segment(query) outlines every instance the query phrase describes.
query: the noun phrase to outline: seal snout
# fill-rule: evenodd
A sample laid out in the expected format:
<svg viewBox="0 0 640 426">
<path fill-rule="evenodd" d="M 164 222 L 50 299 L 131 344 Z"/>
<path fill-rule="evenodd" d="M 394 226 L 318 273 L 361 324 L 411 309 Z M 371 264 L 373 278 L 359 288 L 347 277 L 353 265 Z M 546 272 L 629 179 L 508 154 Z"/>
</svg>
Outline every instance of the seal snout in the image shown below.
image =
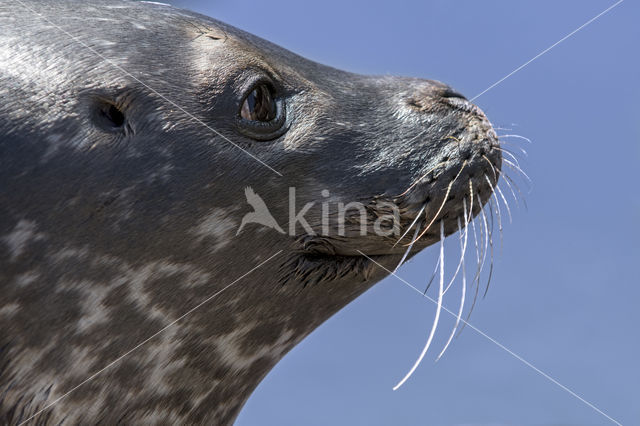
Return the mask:
<svg viewBox="0 0 640 426">
<path fill-rule="evenodd" d="M 447 235 L 456 232 L 458 219 L 464 222 L 480 212 L 492 194 L 500 174 L 502 159 L 498 138 L 491 124 L 483 111 L 449 86 L 436 81 L 428 81 L 419 85 L 406 102 L 423 121 L 423 126 L 428 129 L 429 138 L 422 138 L 414 142 L 420 148 L 406 147 L 410 149 L 421 149 L 424 154 L 424 164 L 414 171 L 414 177 L 409 186 L 398 198 L 398 203 L 406 207 L 404 218 L 408 226 L 417 222 L 427 225 L 443 220 Z M 437 226 L 431 226 L 424 239 L 427 245 L 439 239 Z"/>
</svg>

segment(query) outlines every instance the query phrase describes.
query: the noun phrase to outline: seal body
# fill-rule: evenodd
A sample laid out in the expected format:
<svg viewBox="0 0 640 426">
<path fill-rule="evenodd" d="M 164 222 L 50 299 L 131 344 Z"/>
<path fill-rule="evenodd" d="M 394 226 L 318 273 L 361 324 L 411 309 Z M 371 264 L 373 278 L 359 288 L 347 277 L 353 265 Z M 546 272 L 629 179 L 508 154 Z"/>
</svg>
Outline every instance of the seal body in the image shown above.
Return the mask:
<svg viewBox="0 0 640 426">
<path fill-rule="evenodd" d="M 270 43 L 212 19 L 163 5 L 121 1 L 25 1 L 0 4 L 0 379 L 0 424 L 82 424 L 89 423 L 230 424 L 258 383 L 287 352 L 316 327 L 387 274 L 366 257 L 393 269 L 410 239 L 394 247 L 398 234 L 361 233 L 362 224 L 384 213 L 383 202 L 396 204 L 402 231 L 421 214 L 442 222 L 446 235 L 455 232 L 467 197 L 470 216 L 477 213 L 494 189 L 484 176 L 499 173 L 501 158 L 495 134 L 483 113 L 446 85 L 430 80 L 355 75 L 311 62 Z M 241 221 L 252 208 L 246 202 L 247 186 L 266 204 L 280 229 Z M 242 118 L 245 102 L 258 97 L 274 97 L 273 118 L 262 124 Z M 337 225 L 336 205 L 358 201 L 366 213 L 350 215 Z M 320 208 L 310 209 L 304 220 L 290 224 L 291 212 L 307 204 L 327 205 L 328 222 Z M 415 244 L 414 252 L 436 241 L 440 236 L 436 225 Z"/>
</svg>

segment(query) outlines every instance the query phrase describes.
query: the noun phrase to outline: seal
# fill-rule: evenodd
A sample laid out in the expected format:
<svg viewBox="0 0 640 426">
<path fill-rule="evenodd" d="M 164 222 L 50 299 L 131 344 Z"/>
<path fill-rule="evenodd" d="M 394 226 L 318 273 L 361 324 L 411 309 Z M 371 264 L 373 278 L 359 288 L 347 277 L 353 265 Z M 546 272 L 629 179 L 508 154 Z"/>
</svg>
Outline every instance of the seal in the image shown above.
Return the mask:
<svg viewBox="0 0 640 426">
<path fill-rule="evenodd" d="M 485 114 L 448 86 L 436 81 L 401 77 L 357 75 L 320 65 L 233 27 L 204 16 L 158 4 L 124 1 L 20 1 L 0 4 L 0 348 L 0 419 L 3 424 L 231 424 L 250 394 L 278 360 L 320 324 L 389 273 L 398 264 L 411 243 L 409 256 L 458 230 L 458 221 L 478 214 L 491 195 L 503 162 L 498 140 Z M 377 219 L 387 216 L 399 219 L 384 231 Z M 271 217 L 259 215 L 266 205 Z M 412 240 L 410 229 L 421 230 Z"/>
</svg>

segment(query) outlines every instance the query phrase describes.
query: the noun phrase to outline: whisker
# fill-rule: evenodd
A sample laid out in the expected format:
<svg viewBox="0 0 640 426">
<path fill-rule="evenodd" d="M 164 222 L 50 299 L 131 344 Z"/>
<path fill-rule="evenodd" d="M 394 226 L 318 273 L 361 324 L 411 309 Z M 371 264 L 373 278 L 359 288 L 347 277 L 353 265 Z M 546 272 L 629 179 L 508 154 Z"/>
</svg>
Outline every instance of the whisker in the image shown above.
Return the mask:
<svg viewBox="0 0 640 426">
<path fill-rule="evenodd" d="M 515 201 L 518 207 L 520 206 L 519 201 L 511 184 L 509 181 L 507 176 L 506 175 L 502 175 L 505 177 L 505 180 L 504 180 L 506 184 L 509 188 L 513 198 Z"/>
<path fill-rule="evenodd" d="M 466 203 L 466 199 L 464 197 L 463 199 L 463 210 L 465 225 L 464 227 L 465 231 L 468 230 L 468 225 L 469 215 L 467 211 Z M 467 235 L 465 235 L 465 240 L 466 242 Z M 471 186 L 471 180 L 470 183 L 470 188 Z M 463 252 L 466 252 L 464 249 Z M 468 234 L 468 232 L 465 233 Z"/>
<path fill-rule="evenodd" d="M 509 222 L 512 223 L 512 217 L 511 210 L 506 198 L 503 193 L 498 184 L 497 186 L 496 184 L 495 188 L 501 197 L 504 203 L 508 213 L 509 218 Z"/>
<path fill-rule="evenodd" d="M 429 224 L 418 237 L 419 240 L 428 230 L 435 221 L 445 205 L 449 195 L 451 189 L 454 183 L 460 175 L 467 163 L 466 159 L 462 165 L 458 173 L 450 183 L 447 188 L 445 195 L 441 204 L 438 210 Z"/>
<path fill-rule="evenodd" d="M 476 285 L 476 290 L 473 301 L 472 308 L 475 304 L 478 292 L 481 273 L 482 273 L 486 259 L 488 250 L 488 239 L 489 241 L 488 232 L 488 222 L 480 199 L 479 194 L 476 194 L 480 211 L 478 215 L 482 214 L 482 218 L 481 225 L 479 228 L 481 244 L 480 247 L 481 262 L 479 259 L 476 273 L 473 280 Z M 475 235 L 475 225 L 472 221 L 472 226 Z"/>
<path fill-rule="evenodd" d="M 397 197 L 400 197 L 405 195 L 412 189 L 423 179 L 426 177 L 437 168 L 442 165 L 448 163 L 445 161 L 439 163 L 435 165 L 420 177 L 406 190 L 401 194 L 397 195 Z"/>
<path fill-rule="evenodd" d="M 465 240 L 464 244 L 466 249 L 468 231 L 468 227 L 469 223 L 473 223 L 473 218 L 471 210 L 467 216 L 466 197 L 463 201 L 463 204 L 465 216 Z M 426 294 L 435 276 L 439 263 L 439 259 L 435 266 L 436 267 L 426 288 L 423 294 Z M 478 250 L 477 237 L 475 237 L 475 226 L 474 228 L 474 237 L 476 253 L 476 256 L 479 262 L 480 255 Z M 473 182 L 469 181 L 470 193 L 471 194 L 470 198 L 473 199 L 473 188 L 472 183 Z M 451 282 L 445 290 L 445 294 L 451 284 Z M 456 272 L 457 275 L 457 269 Z"/>
<path fill-rule="evenodd" d="M 464 263 L 465 251 L 466 247 L 461 246 L 462 277 L 462 282 L 461 299 L 457 316 L 455 324 L 453 329 L 444 347 L 436 359 L 436 362 L 441 358 L 446 351 L 455 335 L 460 322 L 464 307 L 465 298 L 466 292 L 466 275 Z M 458 217 L 458 229 L 461 234 L 462 232 L 459 218 Z M 465 245 L 466 241 L 468 232 L 468 227 L 465 227 Z M 466 210 L 465 211 L 465 223 L 467 219 Z"/>
<path fill-rule="evenodd" d="M 476 282 L 475 289 L 473 300 L 469 312 L 468 312 L 464 322 L 457 334 L 458 337 L 465 327 L 469 320 L 475 306 L 479 292 L 479 286 L 480 273 L 485 260 L 483 255 L 482 265 L 479 265 L 478 269 L 474 278 L 475 284 Z M 486 254 L 486 244 L 488 240 L 488 228 L 486 216 L 482 208 L 481 201 L 478 195 L 478 200 L 481 208 L 481 212 L 483 217 L 483 222 L 486 230 L 487 238 L 485 238 L 485 245 L 484 254 Z M 473 227 L 474 233 L 475 235 L 475 227 Z M 478 263 L 480 262 L 478 258 Z M 474 224 L 474 221 L 471 223 Z M 482 230 L 482 226 L 480 229 Z"/>
<path fill-rule="evenodd" d="M 432 283 L 435 278 L 437 272 L 440 264 L 440 258 L 438 258 L 435 268 L 429 281 L 423 293 L 424 294 L 426 294 Z"/>
<path fill-rule="evenodd" d="M 500 150 L 503 153 L 507 155 L 514 160 L 518 167 L 521 167 L 518 159 L 514 154 L 509 151 L 505 149 L 500 147 L 496 147 L 496 149 Z"/>
<path fill-rule="evenodd" d="M 420 355 L 413 366 L 403 379 L 392 389 L 396 390 L 403 385 L 406 381 L 413 373 L 421 362 L 428 350 L 434 336 L 437 328 L 442 307 L 443 297 L 444 275 L 444 241 L 445 237 L 444 232 L 444 223 L 441 219 L 440 224 L 440 276 L 439 289 L 436 312 L 434 321 L 426 343 Z"/>
<path fill-rule="evenodd" d="M 472 213 L 473 207 L 473 187 L 472 182 L 473 181 L 469 180 L 469 187 L 470 195 L 471 207 L 469 211 L 468 209 L 468 216 L 467 213 L 466 198 L 463 198 L 463 206 L 465 214 L 465 226 L 466 228 L 473 219 L 473 211 Z"/>
<path fill-rule="evenodd" d="M 420 229 L 420 225 L 418 225 L 415 230 L 413 238 L 413 240 L 404 253 L 399 263 L 394 270 L 394 273 L 398 271 L 398 270 L 402 265 L 413 247 L 415 240 L 416 236 L 417 236 Z"/>
<path fill-rule="evenodd" d="M 489 285 L 491 281 L 494 264 L 494 252 L 493 239 L 494 221 L 493 212 L 490 208 L 489 213 L 490 211 L 491 224 L 490 229 L 487 235 L 489 244 L 490 252 L 490 264 L 488 278 L 485 290 L 483 296 L 485 298 L 489 288 Z M 484 209 L 483 214 L 484 216 Z"/>
<path fill-rule="evenodd" d="M 476 194 L 479 206 L 483 221 L 484 229 L 484 234 L 481 227 L 481 236 L 484 241 L 484 247 L 482 251 L 482 261 L 479 272 L 480 274 L 483 269 L 486 258 L 486 255 L 488 251 L 488 242 L 489 238 L 488 227 L 488 223 L 487 219 L 479 194 Z M 475 278 L 479 280 L 479 275 Z"/>
<path fill-rule="evenodd" d="M 497 184 L 499 174 L 496 169 L 495 167 L 487 157 L 486 157 L 483 153 L 482 158 L 490 165 L 494 178 Z M 494 186 L 491 183 L 490 182 L 490 187 Z"/>
<path fill-rule="evenodd" d="M 489 274 L 486 286 L 485 291 L 483 295 L 483 299 L 485 298 L 488 292 L 490 283 L 492 278 L 493 268 L 493 248 L 490 250 L 492 251 L 491 258 L 489 273 Z"/>
<path fill-rule="evenodd" d="M 499 231 L 501 247 L 502 247 L 503 235 L 503 230 L 501 218 L 501 212 L 498 199 L 495 190 L 491 193 L 495 200 L 495 204 L 498 220 Z M 491 182 L 486 174 L 484 174 L 484 176 L 490 187 L 492 186 Z"/>
<path fill-rule="evenodd" d="M 470 310 L 467 315 L 466 320 L 468 321 L 476 303 L 479 291 L 479 278 L 481 267 L 481 256 L 476 229 L 475 222 L 473 215 L 473 199 L 474 201 L 473 192 L 473 186 L 471 181 L 469 181 L 470 190 L 471 208 L 469 214 L 469 220 L 473 232 L 474 242 L 476 257 L 476 273 L 472 281 L 473 286 L 475 281 L 475 288 L 474 295 L 472 303 Z M 462 326 L 458 333 L 459 336 L 466 324 L 464 321 Z M 463 202 L 466 211 L 466 199 Z"/>
<path fill-rule="evenodd" d="M 421 209 L 407 229 L 392 247 L 394 248 L 408 233 L 413 226 L 417 223 L 420 218 L 426 207 L 426 202 L 422 207 Z M 413 244 L 413 240 L 410 245 L 412 246 Z M 415 236 L 412 238 L 415 239 Z"/>
<path fill-rule="evenodd" d="M 457 276 L 463 263 L 463 261 L 466 251 L 467 242 L 467 238 L 466 234 L 461 232 L 460 220 L 458 217 L 458 225 L 460 236 L 460 240 L 462 247 L 461 257 L 454 274 L 450 281 L 446 287 L 443 293 L 445 295 L 453 283 Z M 463 241 L 463 235 L 464 237 L 464 244 Z M 465 216 L 465 222 L 466 220 L 466 214 Z"/>
<path fill-rule="evenodd" d="M 472 282 L 477 281 L 480 273 L 481 265 L 481 249 L 478 243 L 478 236 L 476 230 L 475 220 L 473 216 L 473 206 L 474 202 L 473 191 L 473 186 L 470 180 L 470 197 L 471 201 L 470 206 L 470 222 L 472 227 L 474 240 L 477 263 L 476 273 L 472 281 Z M 466 198 L 464 201 L 466 205 Z"/>
<path fill-rule="evenodd" d="M 529 177 L 520 167 L 509 160 L 503 157 L 503 161 L 509 166 L 516 171 L 517 171 L 523 175 L 529 183 L 532 183 L 532 181 Z"/>
<path fill-rule="evenodd" d="M 502 149 L 506 149 L 505 146 L 509 146 L 509 149 L 514 148 L 521 152 L 524 157 L 528 157 L 529 156 L 528 151 L 523 148 L 519 145 L 516 144 L 511 141 L 506 140 L 502 140 L 501 142 L 500 140 L 500 148 Z M 515 153 L 510 151 L 513 155 L 515 155 Z"/>
<path fill-rule="evenodd" d="M 515 187 L 517 191 L 521 198 L 521 200 L 526 210 L 528 209 L 527 202 L 526 204 L 526 199 L 523 194 L 516 182 L 508 175 L 506 173 L 502 175 L 506 178 L 505 182 L 508 182 L 512 185 L 509 185 L 513 193 L 513 187 Z M 515 201 L 518 201 L 517 197 Z"/>
<path fill-rule="evenodd" d="M 521 135 L 513 134 L 508 134 L 504 135 L 498 135 L 499 140 L 500 139 L 505 138 L 513 138 L 523 140 L 529 143 L 529 144 L 533 144 L 533 141 L 530 139 Z"/>
<path fill-rule="evenodd" d="M 479 275 L 478 271 L 480 267 L 480 261 L 479 257 L 478 250 L 477 238 L 475 238 L 475 222 L 473 219 L 471 222 L 474 233 L 474 240 L 476 244 L 476 248 L 477 260 L 478 269 L 476 273 L 476 276 L 472 282 L 472 286 L 475 280 L 475 288 L 474 295 L 470 309 L 462 325 L 457 334 L 458 337 L 468 322 L 475 306 L 479 292 Z"/>
</svg>

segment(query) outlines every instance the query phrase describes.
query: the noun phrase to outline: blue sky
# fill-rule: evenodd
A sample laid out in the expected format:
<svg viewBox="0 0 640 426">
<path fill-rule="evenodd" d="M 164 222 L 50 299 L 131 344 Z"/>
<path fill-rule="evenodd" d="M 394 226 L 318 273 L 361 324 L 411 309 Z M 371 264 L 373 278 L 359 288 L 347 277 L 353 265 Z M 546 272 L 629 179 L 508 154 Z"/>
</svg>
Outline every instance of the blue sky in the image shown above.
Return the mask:
<svg viewBox="0 0 640 426">
<path fill-rule="evenodd" d="M 640 55 L 640 4 L 627 0 L 619 6 L 477 100 L 494 124 L 534 140 L 523 163 L 534 184 L 526 197 L 528 209 L 515 211 L 513 224 L 507 224 L 489 295 L 476 306 L 471 323 L 624 425 L 640 425 L 640 313 L 640 282 L 636 268 L 640 260 L 640 196 L 638 170 L 640 163 Z M 602 425 L 614 423 L 468 327 L 436 365 L 434 349 L 407 384 L 395 393 L 390 389 L 406 373 L 423 346 L 436 310 L 434 306 L 393 278 L 387 278 L 327 322 L 284 358 L 253 394 L 237 421 L 237 426 L 260 425 Z M 567 1 L 353 1 L 175 1 L 171 3 L 201 12 L 248 31 L 319 62 L 359 73 L 405 75 L 442 80 L 471 98 L 615 2 L 611 0 Z M 400 276 L 422 288 L 434 265 L 436 252 L 431 247 L 401 269 Z M 454 320 L 446 315 L 434 344 L 437 349 L 444 344 Z"/>
</svg>

